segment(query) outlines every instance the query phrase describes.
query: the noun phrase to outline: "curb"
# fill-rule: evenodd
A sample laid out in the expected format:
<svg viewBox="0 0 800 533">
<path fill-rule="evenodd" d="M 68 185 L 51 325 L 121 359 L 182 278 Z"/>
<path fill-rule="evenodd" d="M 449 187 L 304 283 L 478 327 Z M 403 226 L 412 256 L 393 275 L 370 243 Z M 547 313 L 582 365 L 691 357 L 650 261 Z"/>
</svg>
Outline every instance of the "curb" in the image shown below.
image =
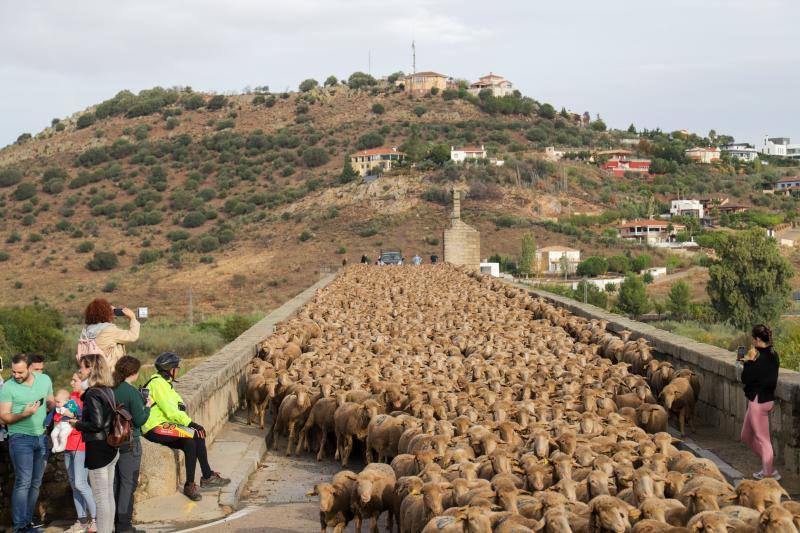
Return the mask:
<svg viewBox="0 0 800 533">
<path fill-rule="evenodd" d="M 233 471 L 229 473 L 231 481 L 228 485 L 221 488 L 219 493 L 218 502 L 221 507 L 228 507 L 232 509 L 236 509 L 239 503 L 242 490 L 248 482 L 250 476 L 255 472 L 266 453 L 266 443 L 264 438 L 255 439 L 254 445 L 250 446 L 245 454 L 243 454 Z"/>
</svg>

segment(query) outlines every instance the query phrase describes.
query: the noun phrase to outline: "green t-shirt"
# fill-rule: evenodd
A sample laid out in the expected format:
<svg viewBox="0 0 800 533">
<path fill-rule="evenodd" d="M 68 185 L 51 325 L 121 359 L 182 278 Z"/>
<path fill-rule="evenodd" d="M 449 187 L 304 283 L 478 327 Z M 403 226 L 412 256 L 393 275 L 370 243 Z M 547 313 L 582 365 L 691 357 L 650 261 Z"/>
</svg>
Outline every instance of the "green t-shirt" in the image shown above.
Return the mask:
<svg viewBox="0 0 800 533">
<path fill-rule="evenodd" d="M 52 380 L 45 374 L 34 373 L 34 383 L 30 386 L 18 383 L 13 378 L 5 382 L 0 390 L 0 403 L 12 403 L 11 414 L 18 414 L 23 412 L 27 404 L 47 399 L 53 395 Z M 46 403 L 45 401 L 33 415 L 8 426 L 9 434 L 21 434 L 33 436 L 44 435 L 45 429 L 43 424 L 46 417 Z"/>
</svg>

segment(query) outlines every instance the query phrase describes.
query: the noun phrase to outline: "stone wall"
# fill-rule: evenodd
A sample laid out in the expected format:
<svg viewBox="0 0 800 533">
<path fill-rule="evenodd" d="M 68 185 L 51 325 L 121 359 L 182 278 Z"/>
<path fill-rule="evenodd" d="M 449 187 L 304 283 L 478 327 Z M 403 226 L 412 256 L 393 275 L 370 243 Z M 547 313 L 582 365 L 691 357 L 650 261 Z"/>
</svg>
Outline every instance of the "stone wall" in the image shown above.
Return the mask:
<svg viewBox="0 0 800 533">
<path fill-rule="evenodd" d="M 607 329 L 613 332 L 632 331 L 631 339 L 645 338 L 655 350 L 659 359 L 668 360 L 677 368 L 691 368 L 702 377 L 702 385 L 699 401 L 696 407 L 697 422 L 717 427 L 722 435 L 738 440 L 747 405 L 739 379 L 739 373 L 735 364 L 735 354 L 717 347 L 695 341 L 603 310 L 568 298 L 541 291 L 530 290 L 530 294 L 542 297 L 578 316 L 608 320 Z M 777 460 L 784 468 L 800 474 L 800 373 L 781 368 L 776 395 L 776 404 L 770 416 L 771 431 Z"/>
<path fill-rule="evenodd" d="M 256 354 L 257 346 L 261 340 L 273 333 L 276 325 L 292 316 L 315 295 L 317 290 L 334 280 L 335 274 L 328 274 L 318 282 L 279 307 L 208 359 L 179 378 L 175 386 L 187 406 L 189 415 L 206 429 L 208 445 L 212 443 L 230 417 L 239 407 L 244 394 L 246 366 Z M 137 501 L 173 494 L 184 483 L 183 454 L 149 442 L 142 438 L 143 456 L 139 487 L 137 491 Z"/>
<path fill-rule="evenodd" d="M 459 219 L 452 221 L 451 227 L 444 230 L 444 261 L 456 265 L 468 267 L 478 271 L 480 264 L 480 236 L 479 232 Z"/>
</svg>

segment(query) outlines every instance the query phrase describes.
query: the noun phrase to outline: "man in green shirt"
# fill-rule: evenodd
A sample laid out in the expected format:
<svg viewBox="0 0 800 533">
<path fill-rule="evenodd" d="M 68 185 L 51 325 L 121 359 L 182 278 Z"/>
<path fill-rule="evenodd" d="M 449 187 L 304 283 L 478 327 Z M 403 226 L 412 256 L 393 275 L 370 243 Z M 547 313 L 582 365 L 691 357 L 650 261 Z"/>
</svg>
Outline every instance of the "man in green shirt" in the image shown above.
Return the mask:
<svg viewBox="0 0 800 533">
<path fill-rule="evenodd" d="M 46 455 L 47 449 L 44 422 L 48 409 L 54 406 L 52 383 L 49 376 L 31 371 L 29 355 L 17 354 L 12 358 L 11 373 L 13 379 L 5 383 L 0 391 L 0 420 L 8 425 L 10 458 L 15 472 L 15 481 L 12 496 L 12 515 L 13 531 L 26 533 L 40 531 L 31 526 L 33 516 L 46 463 Z"/>
</svg>

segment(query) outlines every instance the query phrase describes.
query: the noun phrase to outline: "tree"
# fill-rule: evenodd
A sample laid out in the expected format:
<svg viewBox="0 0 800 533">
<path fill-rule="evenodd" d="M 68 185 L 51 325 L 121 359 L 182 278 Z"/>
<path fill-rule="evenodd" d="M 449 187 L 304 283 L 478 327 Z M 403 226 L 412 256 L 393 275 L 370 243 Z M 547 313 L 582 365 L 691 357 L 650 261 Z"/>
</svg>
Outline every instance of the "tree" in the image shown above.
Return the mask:
<svg viewBox="0 0 800 533">
<path fill-rule="evenodd" d="M 360 72 L 355 72 L 349 76 L 347 84 L 350 88 L 355 89 L 360 89 L 368 86 L 372 86 L 377 83 L 375 79 L 370 75 L 359 71 Z"/>
<path fill-rule="evenodd" d="M 518 269 L 520 273 L 525 275 L 526 277 L 534 272 L 535 268 L 535 260 L 536 248 L 533 236 L 531 233 L 526 233 L 522 238 L 521 254 Z"/>
<path fill-rule="evenodd" d="M 551 119 L 555 118 L 556 112 L 552 105 L 548 103 L 543 103 L 539 109 L 539 114 L 542 118 Z"/>
<path fill-rule="evenodd" d="M 637 131 L 633 123 L 632 122 L 627 130 L 628 133 L 632 133 L 633 134 L 637 133 Z"/>
<path fill-rule="evenodd" d="M 614 272 L 624 274 L 630 271 L 630 262 L 629 258 L 623 255 L 617 255 L 608 258 L 608 270 Z"/>
<path fill-rule="evenodd" d="M 603 120 L 599 119 L 596 120 L 590 123 L 590 128 L 593 130 L 597 131 L 602 132 L 606 131 L 607 127 Z"/>
<path fill-rule="evenodd" d="M 688 284 L 682 280 L 681 280 L 672 286 L 668 295 L 668 309 L 671 317 L 677 320 L 684 320 L 689 312 L 690 296 L 690 288 Z"/>
<path fill-rule="evenodd" d="M 92 259 L 86 265 L 89 270 L 94 271 L 100 271 L 111 270 L 118 265 L 118 258 L 114 253 L 108 252 L 96 251 Z"/>
<path fill-rule="evenodd" d="M 586 259 L 579 264 L 577 268 L 577 274 L 580 276 L 595 277 L 604 274 L 608 271 L 608 261 L 603 257 L 597 256 L 593 256 Z"/>
<path fill-rule="evenodd" d="M 94 124 L 96 120 L 96 117 L 94 113 L 83 113 L 77 120 L 76 125 L 78 129 L 83 129 L 90 126 Z"/>
<path fill-rule="evenodd" d="M 404 73 L 402 71 L 398 71 L 391 74 L 387 77 L 387 81 L 391 84 L 394 84 L 397 80 L 403 77 L 404 77 Z"/>
<path fill-rule="evenodd" d="M 328 87 L 335 86 L 338 82 L 337 76 L 331 75 L 326 78 L 326 79 L 323 86 Z"/>
<path fill-rule="evenodd" d="M 8 167 L 0 170 L 0 187 L 9 187 L 18 183 L 23 179 L 23 173 L 19 169 L 12 167 Z"/>
<path fill-rule="evenodd" d="M 638 273 L 651 267 L 652 265 L 652 258 L 649 254 L 643 253 L 638 255 L 632 260 L 631 264 L 631 268 L 634 272 Z"/>
<path fill-rule="evenodd" d="M 210 110 L 217 110 L 222 108 L 227 105 L 227 98 L 223 95 L 215 95 L 208 101 L 207 108 Z"/>
<path fill-rule="evenodd" d="M 299 84 L 299 88 L 301 92 L 308 92 L 312 90 L 318 86 L 317 80 L 313 79 L 306 79 Z"/>
<path fill-rule="evenodd" d="M 569 118 L 569 114 L 564 106 L 559 113 L 562 118 L 567 119 Z"/>
<path fill-rule="evenodd" d="M 757 323 L 774 323 L 788 306 L 788 298 L 791 289 L 789 283 L 793 275 L 793 269 L 789 263 L 781 254 L 775 241 L 767 236 L 763 230 L 753 229 L 732 235 L 716 249 L 719 260 L 709 268 L 709 281 L 706 288 L 712 306 L 723 320 L 730 321 L 736 328 L 745 329 Z"/>
<path fill-rule="evenodd" d="M 380 147 L 384 142 L 384 137 L 380 133 L 374 132 L 369 132 L 359 137 L 356 143 L 356 147 L 358 150 L 362 150 Z"/>
<path fill-rule="evenodd" d="M 450 160 L 450 146 L 443 144 L 435 144 L 429 148 L 425 158 L 438 166 L 442 166 Z"/>
<path fill-rule="evenodd" d="M 318 147 L 310 147 L 303 151 L 302 157 L 304 162 L 308 167 L 312 168 L 321 166 L 327 163 L 331 159 L 328 153 L 325 149 Z"/>
<path fill-rule="evenodd" d="M 384 114 L 385 110 L 385 108 L 383 104 L 379 103 L 376 103 L 372 105 L 371 110 L 373 114 L 379 115 Z"/>
<path fill-rule="evenodd" d="M 617 305 L 621 311 L 631 316 L 635 319 L 644 314 L 651 308 L 651 303 L 646 293 L 645 285 L 641 278 L 633 273 L 629 273 L 621 284 L 619 290 Z"/>
<path fill-rule="evenodd" d="M 339 177 L 339 182 L 343 184 L 348 183 L 354 180 L 358 177 L 358 174 L 352 166 L 349 155 L 345 155 L 344 162 L 343 170 Z"/>
</svg>

